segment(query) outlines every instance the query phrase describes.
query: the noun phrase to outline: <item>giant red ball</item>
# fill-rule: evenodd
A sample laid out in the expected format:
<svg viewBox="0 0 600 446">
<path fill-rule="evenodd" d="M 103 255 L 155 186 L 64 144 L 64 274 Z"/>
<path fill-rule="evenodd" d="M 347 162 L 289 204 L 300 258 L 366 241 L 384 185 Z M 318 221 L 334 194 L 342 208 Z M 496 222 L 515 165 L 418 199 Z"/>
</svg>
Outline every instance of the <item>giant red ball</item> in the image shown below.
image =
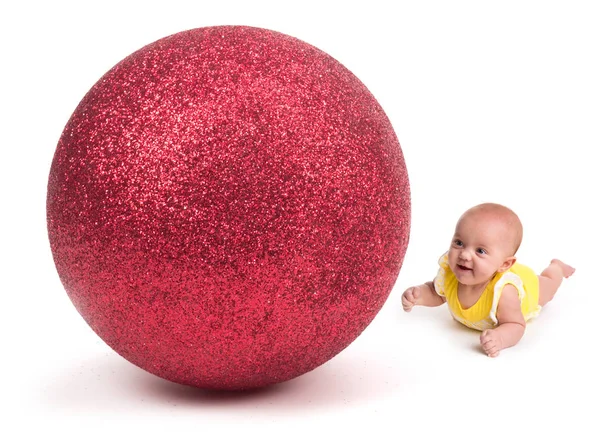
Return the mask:
<svg viewBox="0 0 600 446">
<path fill-rule="evenodd" d="M 400 270 L 409 239 L 410 213 L 409 181 L 398 138 L 381 106 L 360 80 L 335 59 L 315 47 L 284 34 L 260 28 L 225 26 L 189 30 L 158 40 L 119 62 L 92 87 L 72 114 L 57 145 L 48 181 L 47 220 L 50 244 L 58 274 L 72 302 L 91 328 L 115 351 L 144 370 L 171 381 L 204 388 L 248 389 L 285 381 L 317 368 L 348 346 L 369 325 L 389 296 Z"/>
</svg>

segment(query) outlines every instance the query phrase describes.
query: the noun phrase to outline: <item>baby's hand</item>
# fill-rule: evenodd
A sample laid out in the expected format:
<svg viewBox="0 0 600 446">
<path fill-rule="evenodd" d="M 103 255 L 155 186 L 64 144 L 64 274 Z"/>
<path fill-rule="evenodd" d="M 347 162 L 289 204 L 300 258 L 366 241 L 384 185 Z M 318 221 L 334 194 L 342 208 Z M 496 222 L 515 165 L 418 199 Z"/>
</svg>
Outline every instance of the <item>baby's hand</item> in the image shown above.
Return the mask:
<svg viewBox="0 0 600 446">
<path fill-rule="evenodd" d="M 485 353 L 490 357 L 498 357 L 499 353 L 502 348 L 502 342 L 501 338 L 499 334 L 496 330 L 492 329 L 488 329 L 483 332 L 480 337 L 480 343 Z"/>
<path fill-rule="evenodd" d="M 418 287 L 410 287 L 403 293 L 402 298 L 402 304 L 404 311 L 409 312 L 411 311 L 413 306 L 415 305 L 417 300 L 419 296 L 420 291 Z"/>
</svg>

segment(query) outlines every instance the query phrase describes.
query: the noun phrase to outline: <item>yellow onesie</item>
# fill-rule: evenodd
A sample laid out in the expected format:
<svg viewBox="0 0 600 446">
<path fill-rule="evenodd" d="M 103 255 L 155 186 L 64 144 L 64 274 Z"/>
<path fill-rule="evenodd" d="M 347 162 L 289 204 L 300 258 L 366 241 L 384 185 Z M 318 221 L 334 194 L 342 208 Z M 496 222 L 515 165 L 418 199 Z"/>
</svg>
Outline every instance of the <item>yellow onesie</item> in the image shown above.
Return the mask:
<svg viewBox="0 0 600 446">
<path fill-rule="evenodd" d="M 503 287 L 508 284 L 515 286 L 518 292 L 521 303 L 521 310 L 526 321 L 536 317 L 540 312 L 541 308 L 538 303 L 539 295 L 539 279 L 533 270 L 526 266 L 516 263 L 507 272 L 496 274 L 491 280 L 476 303 L 469 308 L 463 309 L 458 298 L 458 281 L 448 264 L 448 252 L 439 259 L 439 270 L 434 282 L 434 286 L 437 293 L 445 298 L 449 309 L 454 319 L 468 327 L 481 331 L 492 328 L 498 325 L 498 321 L 496 315 L 499 301 Z"/>
</svg>

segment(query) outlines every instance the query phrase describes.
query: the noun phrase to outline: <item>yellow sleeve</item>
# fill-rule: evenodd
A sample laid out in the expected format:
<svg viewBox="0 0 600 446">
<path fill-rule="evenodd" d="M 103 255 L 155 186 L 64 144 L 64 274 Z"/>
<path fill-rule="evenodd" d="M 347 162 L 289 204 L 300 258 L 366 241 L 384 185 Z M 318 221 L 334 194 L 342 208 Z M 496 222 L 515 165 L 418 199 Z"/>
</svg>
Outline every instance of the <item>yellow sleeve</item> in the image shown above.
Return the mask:
<svg viewBox="0 0 600 446">
<path fill-rule="evenodd" d="M 495 324 L 499 323 L 498 322 L 497 317 L 497 311 L 502 291 L 504 287 L 508 284 L 513 285 L 518 291 L 518 296 L 521 301 L 525 297 L 525 293 L 522 280 L 518 275 L 511 272 L 505 272 L 502 276 L 496 283 L 494 286 L 492 307 L 490 311 L 490 317 Z"/>
<path fill-rule="evenodd" d="M 439 268 L 435 279 L 434 280 L 434 286 L 435 290 L 439 295 L 444 297 L 446 296 L 445 291 L 445 280 L 446 274 L 449 269 L 448 260 L 448 254 L 447 252 L 441 256 L 438 261 Z"/>
</svg>

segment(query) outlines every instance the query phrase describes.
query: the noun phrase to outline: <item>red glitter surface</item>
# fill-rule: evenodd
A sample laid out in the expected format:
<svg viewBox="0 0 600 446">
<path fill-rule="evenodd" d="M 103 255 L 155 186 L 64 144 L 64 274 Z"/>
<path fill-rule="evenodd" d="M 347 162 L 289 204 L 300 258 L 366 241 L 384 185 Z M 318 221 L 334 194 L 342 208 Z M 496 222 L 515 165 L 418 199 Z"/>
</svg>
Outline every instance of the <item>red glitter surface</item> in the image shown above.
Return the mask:
<svg viewBox="0 0 600 446">
<path fill-rule="evenodd" d="M 193 29 L 161 39 L 128 56 L 101 78 L 85 96 L 69 120 L 57 146 L 48 181 L 47 220 L 50 243 L 59 276 L 73 304 L 94 331 L 115 351 L 144 370 L 177 383 L 213 389 L 248 389 L 285 381 L 314 369 L 342 351 L 368 326 L 385 302 L 397 278 L 408 243 L 410 220 L 409 182 L 399 142 L 386 115 L 372 94 L 350 71 L 326 53 L 287 35 L 259 28 L 228 26 Z"/>
</svg>

